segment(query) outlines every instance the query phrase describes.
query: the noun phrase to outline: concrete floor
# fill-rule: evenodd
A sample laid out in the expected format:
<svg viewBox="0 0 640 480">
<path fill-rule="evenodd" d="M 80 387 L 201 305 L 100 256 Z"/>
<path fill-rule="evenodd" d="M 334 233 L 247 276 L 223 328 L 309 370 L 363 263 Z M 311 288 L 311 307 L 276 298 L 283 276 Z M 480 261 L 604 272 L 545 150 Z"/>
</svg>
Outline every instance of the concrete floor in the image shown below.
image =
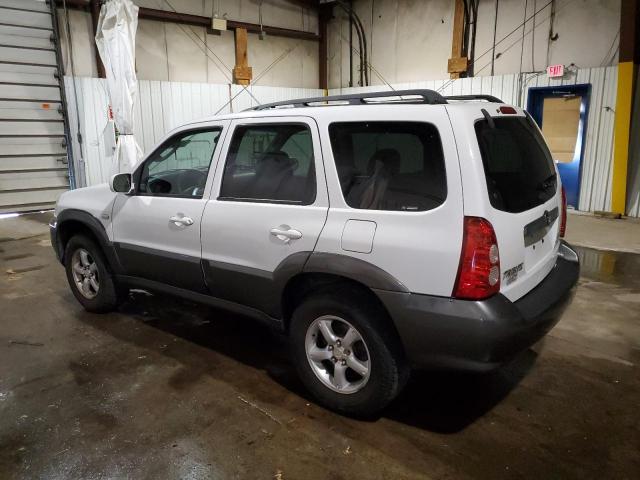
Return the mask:
<svg viewBox="0 0 640 480">
<path fill-rule="evenodd" d="M 102 315 L 85 314 L 69 291 L 62 268 L 54 259 L 46 231 L 47 213 L 0 221 L 0 478 L 133 478 L 362 479 L 445 478 L 465 479 L 534 478 L 639 478 L 640 462 L 640 255 L 580 249 L 584 264 L 576 300 L 557 327 L 540 344 L 494 374 L 484 376 L 423 373 L 414 376 L 405 392 L 379 419 L 366 422 L 340 417 L 311 403 L 288 362 L 284 340 L 250 320 L 173 299 L 137 294 L 117 313 Z"/>
</svg>

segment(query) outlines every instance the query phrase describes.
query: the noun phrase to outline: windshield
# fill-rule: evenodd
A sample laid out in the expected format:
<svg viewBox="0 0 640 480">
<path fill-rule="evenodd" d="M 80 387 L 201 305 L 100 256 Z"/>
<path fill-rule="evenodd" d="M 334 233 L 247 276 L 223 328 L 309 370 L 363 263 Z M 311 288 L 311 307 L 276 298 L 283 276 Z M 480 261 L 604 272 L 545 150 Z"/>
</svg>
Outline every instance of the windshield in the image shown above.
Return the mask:
<svg viewBox="0 0 640 480">
<path fill-rule="evenodd" d="M 541 135 L 530 119 L 525 117 L 513 117 L 509 118 L 493 118 L 491 123 L 487 120 L 476 121 L 475 129 L 481 153 L 491 205 L 496 209 L 512 213 L 517 213 L 529 210 L 546 202 L 554 196 L 557 188 L 555 171 L 551 155 Z"/>
</svg>

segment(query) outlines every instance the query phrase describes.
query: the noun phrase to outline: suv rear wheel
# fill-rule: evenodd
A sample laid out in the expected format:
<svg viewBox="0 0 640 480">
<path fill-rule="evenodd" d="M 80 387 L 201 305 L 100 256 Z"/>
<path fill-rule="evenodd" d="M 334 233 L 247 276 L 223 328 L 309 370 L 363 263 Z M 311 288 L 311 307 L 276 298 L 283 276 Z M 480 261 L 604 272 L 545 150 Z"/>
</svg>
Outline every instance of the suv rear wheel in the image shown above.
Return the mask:
<svg viewBox="0 0 640 480">
<path fill-rule="evenodd" d="M 290 338 L 293 358 L 301 380 L 322 405 L 341 413 L 358 416 L 370 416 L 381 410 L 396 397 L 408 379 L 408 370 L 395 332 L 388 326 L 384 311 L 371 303 L 371 299 L 357 291 L 347 295 L 336 292 L 328 292 L 307 297 L 293 313 L 290 331 Z"/>
<path fill-rule="evenodd" d="M 108 269 L 106 261 L 99 246 L 91 239 L 82 235 L 75 235 L 67 243 L 64 256 L 67 278 L 75 297 L 88 312 L 103 313 L 115 310 L 124 296 L 126 290 L 118 286 Z"/>
</svg>

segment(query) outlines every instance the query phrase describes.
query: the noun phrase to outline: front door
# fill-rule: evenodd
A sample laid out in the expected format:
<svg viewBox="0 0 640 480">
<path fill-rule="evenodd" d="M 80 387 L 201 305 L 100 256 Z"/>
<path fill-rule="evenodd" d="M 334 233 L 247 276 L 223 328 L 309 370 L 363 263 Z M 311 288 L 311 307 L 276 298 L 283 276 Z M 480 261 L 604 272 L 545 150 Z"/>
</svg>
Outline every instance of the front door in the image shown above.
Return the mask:
<svg viewBox="0 0 640 480">
<path fill-rule="evenodd" d="M 316 242 L 325 222 L 328 209 L 328 199 L 317 128 L 314 121 L 305 117 L 273 117 L 269 118 L 236 120 L 232 123 L 230 133 L 226 138 L 219 167 L 216 172 L 211 197 L 204 211 L 202 232 L 203 266 L 208 289 L 213 296 L 258 309 L 274 317 L 279 316 L 281 284 L 293 274 L 301 271 Z"/>
<path fill-rule="evenodd" d="M 527 108 L 542 130 L 543 134 L 558 168 L 567 197 L 567 204 L 574 208 L 578 208 L 581 174 L 581 166 L 588 110 L 590 85 L 568 85 L 564 86 L 536 88 L 529 89 L 528 104 Z"/>
<path fill-rule="evenodd" d="M 222 123 L 208 126 L 188 129 L 175 134 L 161 144 L 141 165 L 134 174 L 135 193 L 131 195 L 118 194 L 113 211 L 113 235 L 117 253 L 127 275 L 200 292 L 204 292 L 204 281 L 200 264 L 201 258 L 200 232 L 202 215 L 206 202 L 205 193 L 211 185 L 213 174 L 209 175 L 211 165 L 216 161 L 216 149 L 223 127 Z"/>
</svg>

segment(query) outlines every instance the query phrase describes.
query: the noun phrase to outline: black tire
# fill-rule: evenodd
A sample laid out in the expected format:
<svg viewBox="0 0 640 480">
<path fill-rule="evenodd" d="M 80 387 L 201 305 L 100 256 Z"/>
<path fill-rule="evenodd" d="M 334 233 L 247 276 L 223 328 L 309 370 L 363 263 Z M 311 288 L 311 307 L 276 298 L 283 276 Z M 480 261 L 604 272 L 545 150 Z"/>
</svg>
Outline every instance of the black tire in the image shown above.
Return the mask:
<svg viewBox="0 0 640 480">
<path fill-rule="evenodd" d="M 115 310 L 126 296 L 127 290 L 117 284 L 108 268 L 106 260 L 100 247 L 89 237 L 82 235 L 75 235 L 68 241 L 65 249 L 64 260 L 65 268 L 68 282 L 73 293 L 76 298 L 86 311 L 97 313 L 106 313 Z M 90 259 L 95 263 L 99 285 L 97 292 L 93 298 L 88 298 L 82 294 L 74 279 L 73 270 L 73 262 L 74 254 L 82 249 L 90 254 Z"/>
<path fill-rule="evenodd" d="M 397 333 L 390 325 L 387 313 L 366 294 L 359 289 L 351 286 L 343 286 L 339 292 L 334 289 L 307 296 L 295 310 L 292 317 L 290 328 L 290 341 L 293 360 L 302 382 L 320 404 L 331 410 L 351 416 L 366 418 L 375 415 L 388 405 L 400 392 L 409 378 L 409 371 Z M 347 394 L 334 391 L 323 383 L 314 372 L 308 359 L 305 347 L 307 331 L 315 320 L 325 315 L 330 315 L 342 318 L 352 325 L 362 337 L 369 354 L 370 373 L 367 382 L 360 390 Z"/>
</svg>

